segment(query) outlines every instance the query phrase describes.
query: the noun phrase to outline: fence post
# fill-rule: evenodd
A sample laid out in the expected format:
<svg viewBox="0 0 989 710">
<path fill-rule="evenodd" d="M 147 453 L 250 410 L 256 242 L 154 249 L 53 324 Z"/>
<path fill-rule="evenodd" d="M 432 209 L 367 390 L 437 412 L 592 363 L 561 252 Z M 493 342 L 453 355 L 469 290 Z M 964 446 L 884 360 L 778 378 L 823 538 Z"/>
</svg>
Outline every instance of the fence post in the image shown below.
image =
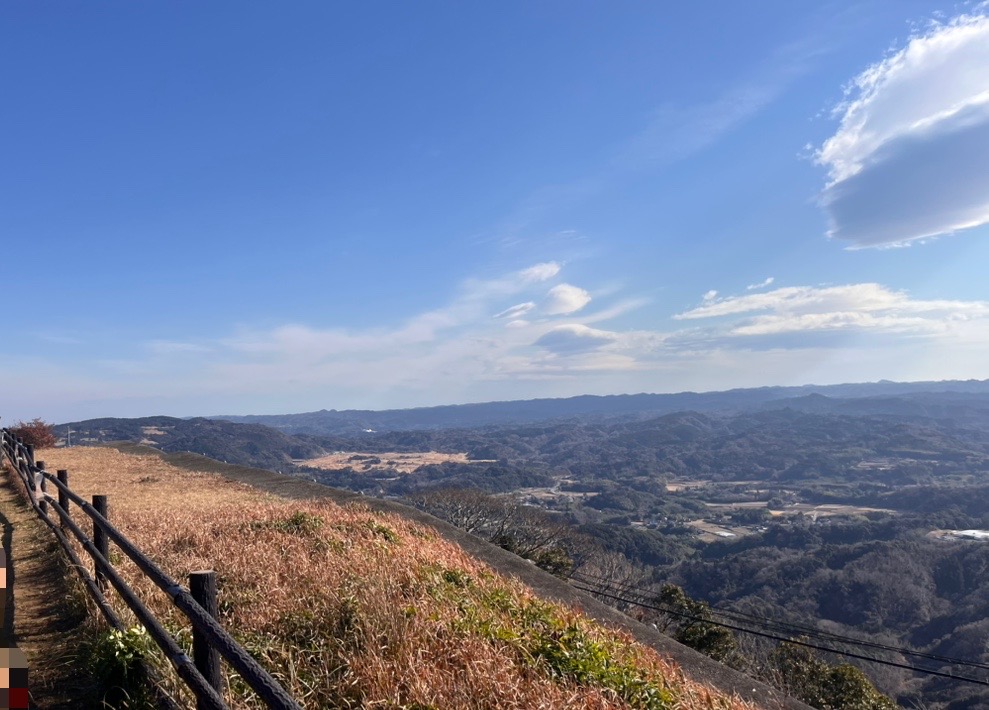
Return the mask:
<svg viewBox="0 0 989 710">
<path fill-rule="evenodd" d="M 206 680 L 216 691 L 222 695 L 222 677 L 219 654 L 200 633 L 194 626 L 193 631 L 193 657 L 196 667 Z M 189 576 L 190 593 L 196 602 L 212 617 L 216 619 L 218 612 L 216 577 L 215 572 L 211 570 L 191 572 Z M 203 702 L 197 702 L 197 709 L 202 710 L 207 707 Z"/>
<path fill-rule="evenodd" d="M 35 494 L 33 478 L 33 447 L 29 448 L 23 441 L 21 437 L 16 437 L 17 444 L 15 449 L 16 455 L 16 464 L 17 472 L 23 483 L 33 505 L 35 501 Z"/>
<path fill-rule="evenodd" d="M 94 532 L 93 537 L 93 542 L 98 551 L 105 559 L 109 560 L 109 540 L 104 530 L 94 520 L 93 527 Z M 93 495 L 92 500 L 92 504 L 96 511 L 106 519 L 108 516 L 107 495 Z M 106 592 L 108 585 L 106 577 L 94 561 L 95 579 L 101 591 Z"/>
<path fill-rule="evenodd" d="M 42 473 L 45 469 L 45 461 L 38 461 L 32 474 L 32 483 L 34 484 L 36 493 L 35 494 L 39 507 L 41 513 L 47 517 L 48 515 L 48 504 L 45 495 L 47 491 L 47 480 Z"/>
<path fill-rule="evenodd" d="M 66 492 L 59 487 L 58 496 L 58 504 L 67 515 L 70 514 L 70 501 Z M 57 480 L 68 488 L 68 471 L 63 469 L 64 470 L 57 470 Z M 61 520 L 61 526 L 64 527 L 66 526 L 65 520 Z"/>
</svg>

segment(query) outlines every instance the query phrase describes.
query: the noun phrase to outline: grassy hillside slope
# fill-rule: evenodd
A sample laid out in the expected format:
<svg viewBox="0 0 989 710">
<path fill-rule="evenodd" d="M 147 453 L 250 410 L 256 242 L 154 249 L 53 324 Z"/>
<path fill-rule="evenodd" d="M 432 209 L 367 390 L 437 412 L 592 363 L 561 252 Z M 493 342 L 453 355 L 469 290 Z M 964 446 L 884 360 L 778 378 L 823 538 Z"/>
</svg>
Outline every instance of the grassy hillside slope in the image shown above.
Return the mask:
<svg viewBox="0 0 989 710">
<path fill-rule="evenodd" d="M 209 473 L 190 471 L 167 464 L 158 455 L 128 455 L 104 447 L 46 450 L 48 468 L 69 468 L 72 487 L 85 496 L 108 493 L 112 519 L 175 578 L 184 581 L 189 571 L 211 567 L 218 573 L 221 621 L 308 707 L 455 708 L 751 708 L 756 706 L 687 679 L 677 666 L 621 631 L 609 630 L 572 607 L 542 600 L 519 582 L 500 575 L 424 525 L 356 503 L 290 499 Z M 127 563 L 120 568 L 173 630 L 188 639 L 189 631 L 164 598 Z M 232 706 L 242 708 L 261 706 L 241 682 L 231 676 L 228 693 Z"/>
<path fill-rule="evenodd" d="M 266 426 L 237 424 L 200 418 L 185 419 L 163 416 L 137 418 L 102 418 L 69 423 L 56 428 L 59 434 L 64 435 L 71 429 L 73 441 L 91 444 L 114 441 L 129 441 L 146 444 L 167 452 L 194 451 L 218 460 L 240 465 L 253 465 L 275 470 L 290 468 L 292 459 L 306 459 L 320 456 L 327 453 L 318 446 Z"/>
</svg>

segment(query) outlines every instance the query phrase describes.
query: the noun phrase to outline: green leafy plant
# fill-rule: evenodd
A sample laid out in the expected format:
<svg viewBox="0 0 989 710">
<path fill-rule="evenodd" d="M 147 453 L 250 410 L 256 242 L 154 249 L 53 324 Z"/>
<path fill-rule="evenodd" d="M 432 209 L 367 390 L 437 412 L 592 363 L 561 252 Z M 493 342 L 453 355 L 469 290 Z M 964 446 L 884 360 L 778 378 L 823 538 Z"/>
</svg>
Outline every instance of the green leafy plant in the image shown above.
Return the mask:
<svg viewBox="0 0 989 710">
<path fill-rule="evenodd" d="M 779 645 L 770 656 L 770 663 L 779 674 L 784 686 L 792 695 L 821 710 L 894 710 L 896 704 L 888 697 L 878 691 L 860 670 L 848 664 L 832 665 L 819 658 L 812 649 L 784 642 Z"/>
<path fill-rule="evenodd" d="M 297 511 L 286 518 L 274 521 L 253 521 L 247 524 L 248 529 L 255 530 L 271 529 L 285 533 L 305 537 L 313 536 L 322 526 L 324 521 L 321 517 L 301 511 Z"/>
<path fill-rule="evenodd" d="M 154 643 L 143 626 L 133 626 L 125 630 L 111 629 L 99 634 L 88 653 L 88 665 L 92 674 L 99 682 L 102 695 L 99 701 L 103 707 L 143 709 L 156 707 L 148 672 L 147 661 Z"/>
<path fill-rule="evenodd" d="M 400 542 L 399 536 L 389 527 L 373 521 L 369 523 L 370 528 L 375 534 L 379 535 L 387 541 L 391 543 L 396 543 Z"/>
<path fill-rule="evenodd" d="M 737 640 L 731 631 L 713 623 L 708 604 L 690 599 L 679 586 L 667 584 L 662 587 L 656 601 L 669 611 L 666 632 L 678 641 L 724 664 L 738 668 L 744 666 L 744 659 L 741 654 Z"/>
<path fill-rule="evenodd" d="M 667 710 L 675 705 L 674 696 L 658 678 L 651 677 L 630 659 L 621 657 L 621 646 L 612 639 L 595 638 L 589 627 L 575 617 L 567 617 L 550 604 L 534 599 L 520 601 L 496 588 L 472 600 L 464 599 L 461 604 L 460 631 L 479 633 L 513 650 L 524 664 L 547 671 L 551 677 L 561 681 L 609 689 L 634 708 L 642 710 Z"/>
</svg>

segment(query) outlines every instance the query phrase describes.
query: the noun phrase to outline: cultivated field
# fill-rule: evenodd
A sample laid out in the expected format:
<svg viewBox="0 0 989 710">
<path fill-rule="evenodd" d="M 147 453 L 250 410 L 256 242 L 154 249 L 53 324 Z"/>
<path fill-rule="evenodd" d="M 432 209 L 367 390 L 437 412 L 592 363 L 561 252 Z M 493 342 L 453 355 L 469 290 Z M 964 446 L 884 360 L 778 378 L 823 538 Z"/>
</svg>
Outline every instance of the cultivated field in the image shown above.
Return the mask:
<svg viewBox="0 0 989 710">
<path fill-rule="evenodd" d="M 796 503 L 787 505 L 780 509 L 770 509 L 769 513 L 774 517 L 784 517 L 802 514 L 814 517 L 831 517 L 865 515 L 869 513 L 885 513 L 892 514 L 896 512 L 888 509 L 841 504 L 820 504 Z M 715 503 L 706 502 L 703 504 L 713 512 L 729 513 L 734 509 L 755 509 L 767 507 L 767 501 L 755 501 L 751 502 Z"/>
<path fill-rule="evenodd" d="M 354 452 L 336 452 L 322 457 L 306 460 L 294 460 L 297 464 L 325 470 L 339 470 L 350 468 L 356 471 L 387 470 L 404 474 L 412 473 L 422 466 L 451 462 L 464 464 L 469 463 L 493 463 L 489 460 L 469 460 L 466 453 L 457 453 L 451 454 L 436 452 L 406 453 L 400 452 L 369 453 Z"/>
<path fill-rule="evenodd" d="M 664 708 L 746 709 L 752 706 L 685 680 L 678 668 L 623 634 L 602 628 L 572 609 L 539 600 L 518 582 L 503 578 L 427 528 L 393 515 L 374 513 L 359 505 L 342 507 L 330 501 L 291 501 L 206 473 L 190 472 L 167 465 L 155 456 L 126 455 L 110 448 L 81 448 L 44 450 L 48 469 L 68 468 L 72 487 L 87 497 L 97 492 L 109 495 L 111 519 L 175 578 L 183 582 L 190 571 L 211 568 L 218 573 L 221 620 L 307 707 L 417 709 Z M 120 568 L 171 629 L 187 644 L 191 633 L 177 612 L 128 562 Z M 262 706 L 237 678 L 229 677 L 228 697 L 234 708 Z"/>
</svg>

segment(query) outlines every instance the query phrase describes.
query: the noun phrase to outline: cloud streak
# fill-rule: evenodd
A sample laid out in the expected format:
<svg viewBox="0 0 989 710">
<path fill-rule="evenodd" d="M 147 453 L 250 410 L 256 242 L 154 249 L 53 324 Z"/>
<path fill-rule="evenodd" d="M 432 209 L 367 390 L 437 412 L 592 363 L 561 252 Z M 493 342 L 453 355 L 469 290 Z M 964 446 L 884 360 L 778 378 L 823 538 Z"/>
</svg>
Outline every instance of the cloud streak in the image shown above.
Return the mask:
<svg viewBox="0 0 989 710">
<path fill-rule="evenodd" d="M 535 308 L 536 304 L 531 301 L 512 306 L 496 314 L 493 318 L 504 319 L 515 319 L 519 318 Z"/>
<path fill-rule="evenodd" d="M 757 290 L 768 287 L 775 281 L 774 277 L 770 276 L 761 282 L 755 284 L 751 284 L 746 287 L 747 291 Z"/>
<path fill-rule="evenodd" d="M 3 383 L 13 402 L 28 401 L 40 378 L 69 400 L 86 402 L 86 416 L 129 413 L 209 414 L 221 411 L 301 411 L 314 408 L 403 406 L 592 393 L 710 389 L 767 384 L 766 372 L 772 373 L 773 383 L 926 376 L 943 371 L 947 352 L 955 376 L 986 376 L 984 352 L 989 342 L 989 302 L 918 298 L 876 283 L 746 290 L 740 295 L 720 296 L 712 289 L 692 308 L 673 314 L 665 306 L 611 292 L 601 298 L 600 308 L 585 312 L 589 292 L 571 284 L 553 283 L 563 272 L 553 261 L 489 279 L 466 279 L 448 304 L 413 315 L 395 325 L 352 329 L 289 323 L 267 328 L 246 328 L 224 337 L 191 342 L 153 339 L 135 347 L 129 357 L 118 355 L 55 368 L 44 361 L 0 362 L 0 371 L 19 372 L 19 380 Z M 606 322 L 649 303 L 654 329 L 622 330 Z M 562 312 L 550 314 L 546 306 L 553 292 Z M 840 369 L 807 369 L 832 360 L 840 363 Z M 832 334 L 855 334 L 855 342 Z"/>
<path fill-rule="evenodd" d="M 618 156 L 617 163 L 627 167 L 641 167 L 670 164 L 710 147 L 739 127 L 752 119 L 783 95 L 791 84 L 810 69 L 817 58 L 828 51 L 823 42 L 823 37 L 809 37 L 775 48 L 753 73 L 719 95 L 691 105 L 666 104 L 656 109 L 649 124 L 637 135 L 632 138 Z"/>
<path fill-rule="evenodd" d="M 935 25 L 924 34 L 913 37 L 904 48 L 865 70 L 852 81 L 847 100 L 837 109 L 841 119 L 837 132 L 823 143 L 815 155 L 817 163 L 827 168 L 829 179 L 821 197 L 830 219 L 829 237 L 850 242 L 855 247 L 902 245 L 925 238 L 941 236 L 989 223 L 989 105 L 989 16 L 965 14 L 948 23 Z"/>
<path fill-rule="evenodd" d="M 558 354 L 570 354 L 595 350 L 618 341 L 619 335 L 603 330 L 594 329 L 581 324 L 567 324 L 554 327 L 535 341 L 535 345 L 539 346 Z"/>
<path fill-rule="evenodd" d="M 932 334 L 945 332 L 961 324 L 978 322 L 984 327 L 989 319 L 989 301 L 934 300 L 914 299 L 904 292 L 895 291 L 876 283 L 864 283 L 827 287 L 785 287 L 766 292 L 704 301 L 700 306 L 673 316 L 678 321 L 738 317 L 743 318 L 731 322 L 724 332 L 733 336 L 773 335 L 817 331 L 872 331 L 890 333 Z"/>
</svg>

